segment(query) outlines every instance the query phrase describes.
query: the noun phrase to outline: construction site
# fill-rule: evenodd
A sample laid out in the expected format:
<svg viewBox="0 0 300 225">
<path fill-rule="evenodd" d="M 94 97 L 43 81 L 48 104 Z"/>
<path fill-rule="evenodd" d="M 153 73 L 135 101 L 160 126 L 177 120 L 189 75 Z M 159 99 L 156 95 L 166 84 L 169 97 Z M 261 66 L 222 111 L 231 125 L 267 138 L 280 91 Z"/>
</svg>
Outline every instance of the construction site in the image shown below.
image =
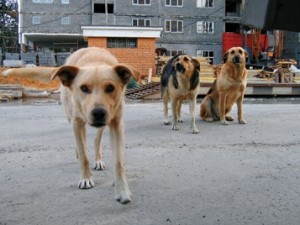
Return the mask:
<svg viewBox="0 0 300 225">
<path fill-rule="evenodd" d="M 247 65 L 248 72 L 247 79 L 247 87 L 246 96 L 295 96 L 300 95 L 300 70 L 297 69 L 297 62 L 292 59 L 280 59 L 282 49 L 283 31 L 276 32 L 274 36 L 276 44 L 274 51 L 266 52 L 267 56 L 262 56 L 261 51 L 259 46 L 261 37 L 260 32 L 256 30 L 250 35 L 251 51 L 249 55 L 254 59 L 259 59 L 265 57 L 272 60 L 273 64 L 270 64 L 270 61 L 265 61 L 265 65 L 249 63 Z M 32 79 L 17 77 L 13 76 L 0 76 L 0 101 L 10 101 L 16 99 L 34 97 L 50 98 L 58 93 L 59 85 L 58 81 L 41 82 L 35 75 Z M 49 53 L 5 53 L 5 60 L 3 60 L 5 66 L 1 67 L 1 73 L 10 68 L 14 68 L 38 66 L 42 69 L 54 70 L 59 66 L 63 64 L 65 60 L 71 52 L 59 53 L 47 52 Z M 126 97 L 132 99 L 161 99 L 160 88 L 160 77 L 164 66 L 171 56 L 155 56 L 155 72 L 144 75 L 137 79 L 131 81 L 127 88 Z M 197 58 L 200 63 L 200 82 L 201 90 L 198 96 L 204 96 L 211 86 L 215 78 L 214 72 L 221 64 L 211 65 L 208 58 L 202 57 Z"/>
<path fill-rule="evenodd" d="M 284 30 L 273 30 L 272 35 L 266 33 L 266 31 L 259 29 L 249 28 L 242 30 L 239 23 L 228 23 L 224 32 L 222 32 L 222 50 L 218 51 L 218 55 L 224 54 L 229 48 L 236 46 L 241 46 L 245 48 L 249 57 L 247 62 L 248 78 L 246 96 L 295 96 L 300 95 L 300 71 L 297 67 L 297 60 L 290 58 L 282 58 L 284 42 Z M 0 33 L 1 46 L 0 57 L 0 74 L 10 68 L 37 67 L 51 70 L 63 65 L 67 57 L 74 51 L 80 48 L 90 46 L 105 47 L 110 37 L 94 37 L 84 36 L 85 40 L 85 46 L 77 41 L 70 42 L 67 36 L 62 37 L 58 37 L 46 43 L 45 41 L 54 36 L 36 36 L 35 39 L 40 39 L 47 48 L 40 48 L 37 43 L 32 43 L 32 46 L 25 46 L 19 43 L 17 25 L 22 14 L 18 14 L 17 9 L 16 1 L 7 1 L 12 3 L 13 9 L 3 9 L 0 16 L 4 20 L 8 18 L 13 25 L 9 26 L 3 26 L 5 32 Z M 175 52 L 165 48 L 153 48 L 160 40 L 160 30 L 157 36 L 149 38 L 137 38 L 137 40 L 142 47 L 134 49 L 108 48 L 118 59 L 122 63 L 128 63 L 135 67 L 141 71 L 141 77 L 132 81 L 127 88 L 126 96 L 131 99 L 160 99 L 160 78 L 163 67 Z M 51 97 L 58 93 L 59 81 L 42 82 L 33 75 L 33 79 L 10 76 L 4 76 L 0 75 L 0 101 L 8 101 L 31 97 Z M 200 63 L 200 81 L 201 89 L 199 96 L 205 95 L 211 86 L 214 80 L 214 70 L 221 66 L 213 59 L 208 50 L 203 56 L 194 56 Z M 240 16 L 241 5 L 239 1 L 226 1 L 225 6 L 225 15 L 232 19 L 230 16 Z M 239 32 L 233 32 L 234 29 L 239 30 Z M 143 60 L 141 55 L 147 56 Z M 31 7 L 36 7 L 36 4 L 32 4 Z M 82 28 L 84 33 L 86 28 Z"/>
</svg>

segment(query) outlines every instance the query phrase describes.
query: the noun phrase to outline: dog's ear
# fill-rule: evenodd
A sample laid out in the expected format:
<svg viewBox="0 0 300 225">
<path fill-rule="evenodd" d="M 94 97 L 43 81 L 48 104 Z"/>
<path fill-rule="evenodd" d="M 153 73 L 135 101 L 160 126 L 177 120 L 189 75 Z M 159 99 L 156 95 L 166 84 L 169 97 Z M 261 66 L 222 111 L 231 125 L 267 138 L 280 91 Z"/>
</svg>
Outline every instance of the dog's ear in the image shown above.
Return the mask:
<svg viewBox="0 0 300 225">
<path fill-rule="evenodd" d="M 200 71 L 200 64 L 198 60 L 194 58 L 193 57 L 191 61 L 195 68 Z"/>
<path fill-rule="evenodd" d="M 226 63 L 228 58 L 229 53 L 230 52 L 226 51 L 223 56 L 223 63 Z"/>
<path fill-rule="evenodd" d="M 248 54 L 247 50 L 244 49 L 245 59 L 247 63 L 248 60 Z"/>
<path fill-rule="evenodd" d="M 74 79 L 78 73 L 80 69 L 78 67 L 72 66 L 63 66 L 59 68 L 57 69 L 59 70 L 54 71 L 51 78 L 52 80 L 58 77 L 63 85 L 70 88 L 72 84 Z"/>
<path fill-rule="evenodd" d="M 139 80 L 140 75 L 139 71 L 138 71 L 132 67 L 128 65 L 118 64 L 120 65 L 115 66 L 114 68 L 116 72 L 120 78 L 124 85 L 126 85 L 130 80 L 132 76 L 135 80 Z"/>
</svg>

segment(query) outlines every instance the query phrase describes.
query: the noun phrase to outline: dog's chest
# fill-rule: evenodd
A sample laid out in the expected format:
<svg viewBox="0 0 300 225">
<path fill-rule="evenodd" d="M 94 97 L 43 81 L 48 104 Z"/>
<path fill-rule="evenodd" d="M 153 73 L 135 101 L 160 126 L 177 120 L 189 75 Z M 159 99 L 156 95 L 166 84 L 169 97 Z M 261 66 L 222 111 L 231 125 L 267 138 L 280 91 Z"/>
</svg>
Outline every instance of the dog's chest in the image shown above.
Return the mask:
<svg viewBox="0 0 300 225">
<path fill-rule="evenodd" d="M 183 99 L 190 99 L 194 97 L 196 92 L 197 92 L 198 89 L 197 88 L 193 89 L 191 89 L 191 85 L 189 80 L 179 80 L 179 85 L 176 91 L 179 97 Z"/>
</svg>

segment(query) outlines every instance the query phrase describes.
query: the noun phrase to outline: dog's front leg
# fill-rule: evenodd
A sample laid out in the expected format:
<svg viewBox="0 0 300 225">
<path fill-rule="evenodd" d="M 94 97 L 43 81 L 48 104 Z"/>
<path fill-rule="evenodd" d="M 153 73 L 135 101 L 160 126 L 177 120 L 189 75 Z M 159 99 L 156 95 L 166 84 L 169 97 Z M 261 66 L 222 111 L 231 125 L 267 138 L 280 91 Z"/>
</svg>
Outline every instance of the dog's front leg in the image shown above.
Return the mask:
<svg viewBox="0 0 300 225">
<path fill-rule="evenodd" d="M 72 122 L 73 130 L 76 143 L 77 147 L 77 153 L 80 165 L 80 179 L 78 183 L 78 187 L 82 189 L 88 189 L 93 187 L 94 183 L 92 179 L 92 175 L 87 155 L 86 144 L 86 135 L 85 124 L 83 121 L 74 119 Z"/>
<path fill-rule="evenodd" d="M 169 125 L 168 112 L 168 106 L 169 96 L 164 89 L 163 97 L 164 111 L 164 122 L 162 122 L 166 125 Z"/>
<path fill-rule="evenodd" d="M 179 130 L 178 121 L 178 116 L 177 112 L 178 106 L 179 103 L 177 98 L 171 98 L 172 114 L 172 130 Z"/>
<path fill-rule="evenodd" d="M 124 157 L 124 127 L 120 119 L 119 121 L 115 121 L 111 123 L 110 130 L 110 136 L 112 149 L 113 155 L 112 153 L 113 159 L 114 171 L 115 181 L 114 179 L 115 191 L 115 199 L 121 203 L 124 204 L 129 203 L 131 200 L 131 193 L 129 188 L 128 185 L 125 174 Z"/>
<path fill-rule="evenodd" d="M 237 100 L 237 106 L 238 118 L 238 122 L 241 124 L 246 124 L 246 120 L 244 120 L 243 113 L 243 104 L 244 94 L 242 94 Z"/>
<path fill-rule="evenodd" d="M 176 108 L 177 114 L 177 119 L 178 123 L 183 123 L 183 120 L 181 116 L 181 111 L 183 100 L 184 99 L 180 99 L 179 101 L 178 99 L 177 106 L 177 110 Z"/>
<path fill-rule="evenodd" d="M 94 141 L 95 153 L 95 162 L 94 169 L 97 170 L 104 170 L 105 168 L 105 164 L 103 160 L 102 151 L 102 136 L 104 129 L 105 128 L 99 128 L 97 132 L 97 133 L 96 137 Z"/>
<path fill-rule="evenodd" d="M 197 134 L 195 133 L 199 133 L 199 129 L 196 127 L 195 122 L 195 110 L 196 102 L 196 98 L 195 98 L 191 100 L 189 104 L 190 113 L 191 119 L 191 127 L 192 133 Z"/>
<path fill-rule="evenodd" d="M 221 124 L 226 125 L 230 124 L 228 123 L 230 122 L 226 121 L 225 114 L 226 108 L 225 110 L 226 106 L 226 94 L 224 93 L 220 93 L 219 98 L 219 108 L 220 120 Z"/>
</svg>

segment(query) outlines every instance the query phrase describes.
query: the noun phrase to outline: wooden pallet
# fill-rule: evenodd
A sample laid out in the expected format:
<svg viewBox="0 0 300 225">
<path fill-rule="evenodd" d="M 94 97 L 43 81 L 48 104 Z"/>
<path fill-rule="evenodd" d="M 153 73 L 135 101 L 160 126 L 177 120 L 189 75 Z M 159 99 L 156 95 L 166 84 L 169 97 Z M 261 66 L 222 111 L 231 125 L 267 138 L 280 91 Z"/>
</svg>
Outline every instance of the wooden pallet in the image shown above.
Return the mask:
<svg viewBox="0 0 300 225">
<path fill-rule="evenodd" d="M 160 83 L 158 82 L 153 82 L 151 83 L 145 84 L 135 88 L 127 89 L 126 92 L 125 96 L 131 99 L 140 99 L 146 96 L 154 94 L 160 92 Z"/>
</svg>

